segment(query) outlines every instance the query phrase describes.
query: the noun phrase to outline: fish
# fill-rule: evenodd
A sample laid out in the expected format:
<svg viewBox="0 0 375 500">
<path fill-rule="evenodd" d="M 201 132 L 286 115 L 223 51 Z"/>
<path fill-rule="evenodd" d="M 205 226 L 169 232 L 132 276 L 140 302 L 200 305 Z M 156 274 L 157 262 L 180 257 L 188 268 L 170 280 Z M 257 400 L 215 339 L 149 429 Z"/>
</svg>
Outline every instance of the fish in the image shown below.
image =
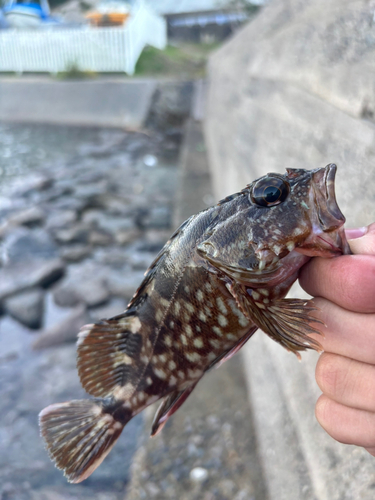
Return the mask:
<svg viewBox="0 0 375 500">
<path fill-rule="evenodd" d="M 126 424 L 136 415 L 157 400 L 162 400 L 152 424 L 151 435 L 155 436 L 189 396 L 207 371 L 220 365 L 238 352 L 258 328 L 289 351 L 300 357 L 299 352 L 308 349 L 322 350 L 320 343 L 309 335 L 319 332 L 320 322 L 316 316 L 316 309 L 310 300 L 285 298 L 303 265 L 313 256 L 328 258 L 351 253 L 343 228 L 345 219 L 336 202 L 334 182 L 337 168 L 334 163 L 312 170 L 286 168 L 286 174 L 270 173 L 249 184 L 241 191 L 225 198 L 213 206 L 189 218 L 174 233 L 146 272 L 144 279 L 123 313 L 83 327 L 78 335 L 77 348 L 77 366 L 81 384 L 92 399 L 70 401 L 47 406 L 39 415 L 41 434 L 45 441 L 47 450 L 56 467 L 62 470 L 70 483 L 78 483 L 84 480 L 98 467 L 114 446 Z"/>
</svg>

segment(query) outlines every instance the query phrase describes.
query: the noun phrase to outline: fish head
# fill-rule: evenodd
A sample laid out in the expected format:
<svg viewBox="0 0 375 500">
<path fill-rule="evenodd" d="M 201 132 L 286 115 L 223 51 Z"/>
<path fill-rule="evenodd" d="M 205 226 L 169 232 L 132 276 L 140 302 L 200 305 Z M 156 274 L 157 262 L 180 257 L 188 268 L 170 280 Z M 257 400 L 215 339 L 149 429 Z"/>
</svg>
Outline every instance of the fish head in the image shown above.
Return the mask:
<svg viewBox="0 0 375 500">
<path fill-rule="evenodd" d="M 319 256 L 327 258 L 339 255 L 351 253 L 345 234 L 344 228 L 345 218 L 338 206 L 335 195 L 335 177 L 337 169 L 336 164 L 329 164 L 325 167 L 313 170 L 297 169 L 288 168 L 285 175 L 275 174 L 268 174 L 249 185 L 249 196 L 253 207 L 256 211 L 256 218 L 259 223 L 253 226 L 249 243 L 260 262 L 259 269 L 266 272 L 272 270 L 276 263 L 289 255 L 285 263 L 296 253 L 309 257 Z"/>
<path fill-rule="evenodd" d="M 344 230 L 345 218 L 336 203 L 334 181 L 337 168 L 333 163 L 314 170 L 296 169 L 287 169 L 285 174 L 270 173 L 256 180 L 239 193 L 223 200 L 221 221 L 203 242 L 198 246 L 198 251 L 214 265 L 237 280 L 249 283 L 274 283 L 294 274 L 312 256 L 330 257 L 350 253 Z"/>
</svg>

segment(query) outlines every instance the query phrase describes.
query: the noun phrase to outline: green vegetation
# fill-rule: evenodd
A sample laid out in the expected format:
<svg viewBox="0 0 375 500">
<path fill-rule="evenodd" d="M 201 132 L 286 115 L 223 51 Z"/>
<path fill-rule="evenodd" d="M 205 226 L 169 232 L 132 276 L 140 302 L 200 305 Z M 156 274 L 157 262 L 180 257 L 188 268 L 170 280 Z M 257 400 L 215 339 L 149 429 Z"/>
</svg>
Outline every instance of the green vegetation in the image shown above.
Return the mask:
<svg viewBox="0 0 375 500">
<path fill-rule="evenodd" d="M 97 76 L 97 73 L 96 73 L 92 71 L 85 71 L 81 70 L 76 62 L 69 63 L 64 71 L 56 74 L 56 78 L 61 79 L 82 79 L 93 78 Z"/>
<path fill-rule="evenodd" d="M 142 53 L 136 65 L 135 74 L 139 76 L 153 75 L 178 76 L 182 78 L 199 78 L 204 76 L 206 64 L 209 54 L 219 46 L 219 42 L 212 44 L 182 44 L 179 46 L 167 46 L 165 50 L 159 50 L 153 47 L 146 47 Z"/>
</svg>

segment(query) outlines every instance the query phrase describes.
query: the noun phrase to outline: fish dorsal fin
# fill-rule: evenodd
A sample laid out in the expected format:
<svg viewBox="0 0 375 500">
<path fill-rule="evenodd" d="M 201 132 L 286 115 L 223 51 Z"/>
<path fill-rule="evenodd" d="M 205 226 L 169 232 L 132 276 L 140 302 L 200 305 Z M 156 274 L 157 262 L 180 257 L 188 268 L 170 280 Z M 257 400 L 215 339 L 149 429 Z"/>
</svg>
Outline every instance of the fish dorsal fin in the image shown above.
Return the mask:
<svg viewBox="0 0 375 500">
<path fill-rule="evenodd" d="M 289 351 L 293 351 L 300 360 L 300 355 L 298 351 L 303 351 L 307 349 L 313 349 L 319 352 L 323 350 L 319 342 L 309 336 L 311 334 L 322 334 L 316 327 L 312 326 L 313 323 L 325 324 L 312 314 L 319 309 L 309 300 L 297 299 L 280 299 L 272 300 L 268 305 L 255 301 L 246 291 L 246 287 L 239 285 L 233 285 L 227 287 L 236 300 L 239 307 L 245 316 L 252 321 L 269 336 Z"/>
<path fill-rule="evenodd" d="M 130 397 L 135 388 L 140 376 L 139 372 L 142 367 L 139 359 L 143 343 L 143 338 L 141 332 L 141 324 L 137 316 L 128 316 L 124 314 L 111 319 L 104 320 L 99 323 L 86 325 L 82 328 L 78 336 L 77 361 L 77 367 L 82 386 L 88 393 L 96 397 L 106 397 L 112 395 L 117 387 L 128 388 L 129 393 L 125 396 Z"/>
</svg>

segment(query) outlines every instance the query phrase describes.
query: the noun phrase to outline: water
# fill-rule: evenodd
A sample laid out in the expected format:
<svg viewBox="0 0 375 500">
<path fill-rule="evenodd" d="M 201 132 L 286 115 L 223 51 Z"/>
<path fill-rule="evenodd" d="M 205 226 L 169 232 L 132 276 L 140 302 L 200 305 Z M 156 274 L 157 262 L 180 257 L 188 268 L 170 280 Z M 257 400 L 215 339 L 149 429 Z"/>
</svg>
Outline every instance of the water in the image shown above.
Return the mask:
<svg viewBox="0 0 375 500">
<path fill-rule="evenodd" d="M 22 178 L 35 173 L 42 168 L 57 168 L 69 158 L 79 153 L 84 145 L 101 142 L 105 139 L 110 140 L 110 137 L 118 136 L 119 132 L 115 130 L 106 130 L 95 128 L 90 128 L 49 125 L 40 125 L 10 124 L 0 123 L 0 195 L 4 195 L 9 189 L 22 183 Z"/>
</svg>

